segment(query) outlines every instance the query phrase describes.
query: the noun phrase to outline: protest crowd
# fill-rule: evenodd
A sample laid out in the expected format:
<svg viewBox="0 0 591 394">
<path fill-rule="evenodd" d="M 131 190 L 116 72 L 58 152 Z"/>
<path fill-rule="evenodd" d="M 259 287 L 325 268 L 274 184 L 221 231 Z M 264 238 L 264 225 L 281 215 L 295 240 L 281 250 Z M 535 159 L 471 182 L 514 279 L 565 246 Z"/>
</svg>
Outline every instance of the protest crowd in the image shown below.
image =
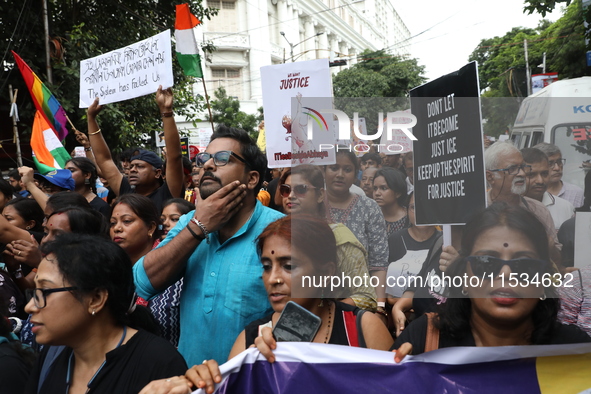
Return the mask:
<svg viewBox="0 0 591 394">
<path fill-rule="evenodd" d="M 421 151 L 411 148 L 401 153 L 385 152 L 369 140 L 362 153 L 337 144 L 331 153 L 316 151 L 312 138 L 307 138 L 301 93 L 297 95 L 299 115 L 280 119 L 294 152 L 266 152 L 246 131 L 218 123 L 205 149 L 191 156 L 183 150 L 175 117 L 173 88 L 159 86 L 153 98 L 161 117 L 163 148 L 130 147 L 115 155 L 100 123 L 113 109 L 98 96 L 86 105 L 87 130 L 74 130 L 78 148 L 61 165 L 52 167 L 38 149 L 33 156 L 37 169 L 27 166 L 3 170 L 0 188 L 0 394 L 107 393 L 152 394 L 204 392 L 212 394 L 224 378 L 220 366 L 255 350 L 267 369 L 279 365 L 279 342 L 297 342 L 337 349 L 369 348 L 387 355 L 395 367 L 444 348 L 483 348 L 581 344 L 591 342 L 591 266 L 575 267 L 576 212 L 591 212 L 591 172 L 586 173 L 584 190 L 563 179 L 564 158 L 558 146 L 545 142 L 519 150 L 511 141 L 478 141 L 466 157 L 427 163 L 417 161 Z M 461 196 L 480 176 L 483 205 L 470 211 L 463 225 L 417 219 L 438 201 Z M 457 119 L 468 118 L 455 114 L 455 127 L 439 128 L 431 137 L 451 133 L 430 147 L 434 158 L 456 150 Z M 430 184 L 429 198 L 418 183 L 442 167 L 465 178 Z M 308 86 L 308 77 L 300 77 L 297 88 Z M 280 169 L 276 162 L 286 157 L 290 165 Z M 282 392 L 255 387 L 254 392 Z M 478 387 L 467 387 L 465 392 L 479 392 Z M 397 392 L 395 386 L 382 392 Z"/>
<path fill-rule="evenodd" d="M 557 147 L 546 143 L 520 151 L 508 142 L 495 142 L 484 151 L 488 206 L 465 225 L 452 227 L 452 245 L 443 245 L 440 225 L 417 226 L 412 151 L 398 157 L 382 157 L 372 150 L 359 157 L 347 150 L 336 151 L 336 164 L 323 166 L 308 164 L 270 170 L 264 153 L 244 130 L 219 125 L 205 151 L 195 155 L 189 171 L 183 167 L 178 130 L 172 112 L 173 90 L 158 89 L 155 100 L 161 114 L 166 145 L 166 161 L 153 151 L 135 147 L 115 158 L 106 144 L 100 124 L 101 106 L 97 98 L 88 109 L 88 132 L 75 135 L 87 156 L 70 158 L 65 167 L 42 175 L 27 166 L 10 171 L 8 180 L 1 180 L 0 242 L 4 245 L 1 290 L 1 393 L 111 392 L 116 393 L 188 393 L 200 387 L 211 393 L 222 378 L 218 365 L 254 346 L 272 364 L 280 334 L 273 329 L 282 324 L 306 341 L 390 351 L 396 363 L 409 356 L 453 346 L 510 346 L 590 342 L 589 269 L 573 269 L 573 231 L 569 230 L 575 210 L 590 211 L 591 194 L 559 180 L 563 159 Z M 290 300 L 318 318 L 314 330 L 307 333 L 309 321 L 279 320 Z M 425 279 L 444 276 L 483 279 L 476 284 L 471 281 L 435 286 Z M 537 274 L 550 279 L 542 285 L 527 280 Z M 520 274 L 511 287 L 500 281 Z M 334 278 L 360 278 L 335 285 Z M 550 178 L 563 186 L 551 189 Z M 425 280 L 408 283 L 409 275 Z M 576 286 L 566 286 L 569 274 Z"/>
</svg>

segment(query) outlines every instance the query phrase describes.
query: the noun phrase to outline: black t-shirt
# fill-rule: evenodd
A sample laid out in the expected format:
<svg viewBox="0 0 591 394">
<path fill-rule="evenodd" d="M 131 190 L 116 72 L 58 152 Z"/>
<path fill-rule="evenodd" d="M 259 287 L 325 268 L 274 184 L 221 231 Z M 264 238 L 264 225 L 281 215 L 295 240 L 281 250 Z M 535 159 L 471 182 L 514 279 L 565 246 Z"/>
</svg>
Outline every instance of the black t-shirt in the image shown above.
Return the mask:
<svg viewBox="0 0 591 394">
<path fill-rule="evenodd" d="M 89 203 L 91 208 L 99 212 L 104 215 L 107 220 L 111 219 L 110 218 L 111 208 L 109 204 L 98 196 L 97 196 Z"/>
<path fill-rule="evenodd" d="M 0 307 L 5 308 L 4 312 L 11 316 L 17 317 L 21 319 L 26 319 L 27 315 L 24 311 L 26 301 L 25 297 L 12 278 L 6 271 L 0 271 Z"/>
<path fill-rule="evenodd" d="M 168 341 L 140 329 L 126 344 L 107 353 L 106 358 L 106 363 L 94 379 L 88 393 L 103 393 L 136 394 L 151 381 L 184 374 L 188 368 L 184 359 Z M 57 356 L 48 372 L 40 393 L 45 394 L 61 394 L 66 393 L 66 377 L 68 373 L 68 362 L 73 349 L 67 348 Z M 46 346 L 40 355 L 29 380 L 25 394 L 36 394 L 41 369 L 49 348 Z"/>
<path fill-rule="evenodd" d="M 392 349 L 396 349 L 404 343 L 408 342 L 412 344 L 413 348 L 412 353 L 414 355 L 424 353 L 428 323 L 428 317 L 424 315 L 413 321 L 401 334 L 396 340 Z M 564 325 L 557 322 L 555 326 L 553 336 L 548 344 L 566 344 L 591 342 L 591 338 L 583 331 L 579 327 L 572 325 Z M 440 331 L 439 344 L 439 348 L 463 346 L 476 346 L 474 338 L 471 332 L 463 338 L 452 338 Z"/>
<path fill-rule="evenodd" d="M 389 265 L 387 273 L 388 278 L 387 287 L 387 293 L 395 297 L 401 297 L 404 291 L 408 289 L 408 284 L 412 280 L 412 276 L 418 275 L 422 268 L 430 250 L 436 241 L 441 235 L 440 231 L 435 231 L 431 237 L 424 241 L 415 241 L 409 233 L 408 228 L 405 228 L 394 233 L 388 238 L 389 250 Z M 403 281 L 401 277 L 407 278 Z M 416 285 L 411 287 L 415 289 Z"/>
<path fill-rule="evenodd" d="M 563 222 L 557 234 L 558 240 L 563 246 L 561 251 L 562 261 L 562 265 L 565 267 L 574 267 L 574 252 L 575 230 L 575 216 Z"/>
<path fill-rule="evenodd" d="M 158 212 L 161 213 L 165 202 L 173 197 L 170 191 L 166 182 L 157 189 L 149 195 L 147 197 L 154 202 Z M 128 179 L 123 176 L 120 187 L 119 195 L 122 195 L 135 192 L 135 190 L 129 183 Z"/>
<path fill-rule="evenodd" d="M 418 286 L 420 283 L 415 282 L 410 284 L 407 289 L 409 291 L 414 291 L 413 302 L 413 309 L 417 318 L 425 313 L 434 311 L 437 305 L 445 300 L 445 287 L 441 279 L 443 274 L 439 267 L 439 261 L 442 250 L 443 239 L 440 235 L 435 241 L 433 245 L 429 251 L 427 259 L 424 263 L 418 275 L 423 281 L 423 286 Z"/>
<path fill-rule="evenodd" d="M 27 364 L 17 352 L 10 343 L 5 342 L 0 345 L 0 394 L 7 394 L 22 393 L 27 383 L 29 375 L 30 369 Z"/>
<path fill-rule="evenodd" d="M 270 203 L 269 204 L 269 208 L 271 208 L 277 210 L 281 212 L 283 211 L 283 207 L 281 206 L 277 206 L 275 203 L 275 197 L 276 191 L 279 186 L 279 178 L 275 178 L 268 183 L 267 188 L 266 188 L 269 193 L 271 197 Z"/>
</svg>

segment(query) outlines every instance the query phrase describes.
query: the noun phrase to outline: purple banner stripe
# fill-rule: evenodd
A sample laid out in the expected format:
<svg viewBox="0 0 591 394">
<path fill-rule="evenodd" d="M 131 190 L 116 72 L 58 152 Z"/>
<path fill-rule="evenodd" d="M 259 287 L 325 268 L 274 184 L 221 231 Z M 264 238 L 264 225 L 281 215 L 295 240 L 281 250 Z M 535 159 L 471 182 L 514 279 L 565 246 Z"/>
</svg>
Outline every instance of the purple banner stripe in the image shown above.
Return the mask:
<svg viewBox="0 0 591 394">
<path fill-rule="evenodd" d="M 540 393 L 534 358 L 460 365 L 447 365 L 431 363 L 407 363 L 400 365 L 390 365 L 366 363 L 317 364 L 288 362 L 277 362 L 271 365 L 265 361 L 258 361 L 253 364 L 244 364 L 239 372 L 231 375 L 219 388 L 217 393 L 264 394 L 338 393 L 395 393 L 400 394 L 413 393 L 480 394 L 533 394 Z"/>
</svg>

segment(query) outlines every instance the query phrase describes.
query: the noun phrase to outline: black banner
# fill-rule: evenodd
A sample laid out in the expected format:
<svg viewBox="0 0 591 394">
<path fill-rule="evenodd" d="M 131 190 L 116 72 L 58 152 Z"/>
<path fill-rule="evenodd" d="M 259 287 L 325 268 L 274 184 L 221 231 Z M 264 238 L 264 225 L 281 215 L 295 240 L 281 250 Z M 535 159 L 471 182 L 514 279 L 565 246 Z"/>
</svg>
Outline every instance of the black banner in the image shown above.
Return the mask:
<svg viewBox="0 0 591 394">
<path fill-rule="evenodd" d="M 485 176 L 483 157 L 483 140 L 478 81 L 477 62 L 472 62 L 455 72 L 444 76 L 410 91 L 411 101 L 411 112 L 418 119 L 412 133 L 418 138 L 413 144 L 414 156 L 414 183 L 417 224 L 463 224 L 476 212 L 485 208 L 486 200 Z"/>
</svg>

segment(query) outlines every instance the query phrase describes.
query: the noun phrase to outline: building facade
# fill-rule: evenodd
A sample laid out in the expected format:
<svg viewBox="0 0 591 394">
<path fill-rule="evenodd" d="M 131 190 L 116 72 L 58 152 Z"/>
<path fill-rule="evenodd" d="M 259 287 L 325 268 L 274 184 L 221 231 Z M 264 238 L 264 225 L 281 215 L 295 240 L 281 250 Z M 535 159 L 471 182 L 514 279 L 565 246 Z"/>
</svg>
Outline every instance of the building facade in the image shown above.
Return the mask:
<svg viewBox="0 0 591 394">
<path fill-rule="evenodd" d="M 262 107 L 262 95 L 260 67 L 288 62 L 327 58 L 331 60 L 346 60 L 348 65 L 330 68 L 335 73 L 357 62 L 357 56 L 366 49 L 375 50 L 386 49 L 389 54 L 406 55 L 410 53 L 409 41 L 410 33 L 390 0 L 207 0 L 207 7 L 219 9 L 218 15 L 200 25 L 197 32 L 198 40 L 212 43 L 216 48 L 216 52 L 204 54 L 202 64 L 208 95 L 212 97 L 215 90 L 223 85 L 229 95 L 240 100 L 242 110 L 248 113 L 256 113 L 257 108 Z M 195 93 L 205 94 L 201 82 L 195 85 Z"/>
</svg>

